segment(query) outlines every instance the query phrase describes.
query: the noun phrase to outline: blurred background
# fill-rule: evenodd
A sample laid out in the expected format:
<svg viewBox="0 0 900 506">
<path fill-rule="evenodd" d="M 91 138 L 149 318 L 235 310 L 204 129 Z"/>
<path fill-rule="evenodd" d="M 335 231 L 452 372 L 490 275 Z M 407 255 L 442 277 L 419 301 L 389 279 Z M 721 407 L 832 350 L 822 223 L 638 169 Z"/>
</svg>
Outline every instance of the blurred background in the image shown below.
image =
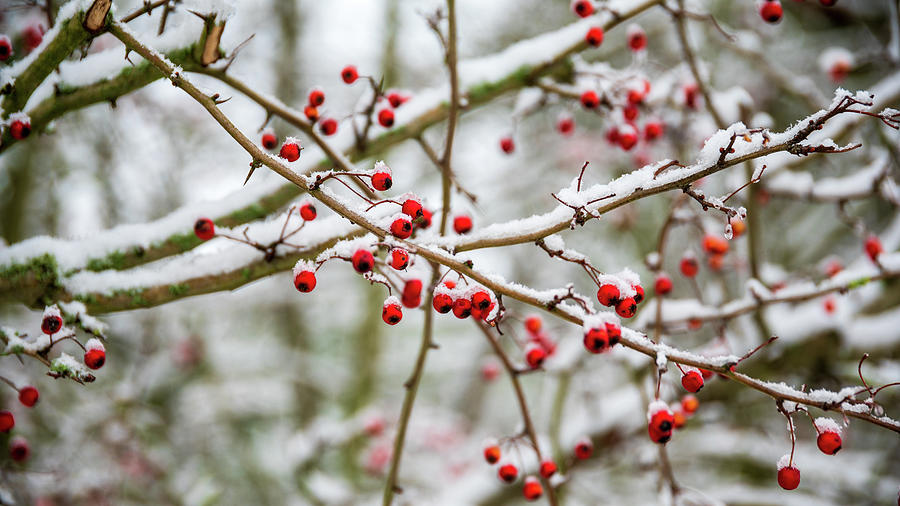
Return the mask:
<svg viewBox="0 0 900 506">
<path fill-rule="evenodd" d="M 408 309 L 401 324 L 389 328 L 379 320 L 384 290 L 363 280 L 342 262 L 328 262 L 312 295 L 297 294 L 286 271 L 223 293 L 192 297 L 158 307 L 97 316 L 109 324 L 106 365 L 90 386 L 51 379 L 41 363 L 0 356 L 0 375 L 39 387 L 42 401 L 32 410 L 18 404 L 13 389 L 0 389 L 0 407 L 12 410 L 33 454 L 24 465 L 0 457 L 0 501 L 4 504 L 261 504 L 366 504 L 379 502 L 406 380 L 418 351 L 423 315 Z M 242 191 L 248 156 L 185 92 L 159 80 L 110 104 L 96 105 L 64 115 L 46 132 L 14 145 L 0 156 L 0 237 L 6 246 L 39 235 L 84 238 L 119 225 L 152 221 L 193 203 L 223 199 Z M 463 115 L 452 160 L 459 183 L 479 198 L 475 204 L 456 192 L 452 212 L 472 214 L 476 227 L 546 211 L 556 206 L 549 193 L 567 185 L 589 159 L 588 182 L 604 182 L 650 161 L 673 157 L 688 162 L 715 128 L 704 112 L 684 108 L 681 87 L 692 82 L 669 13 L 657 6 L 635 19 L 649 35 L 647 53 L 635 56 L 625 45 L 626 26 L 609 31 L 601 47 L 581 54 L 585 62 L 602 62 L 647 78 L 653 86 L 647 114 L 665 121 L 665 137 L 625 152 L 604 140 L 614 113 L 588 114 L 575 102 L 552 97 L 534 113 L 522 114 L 515 91 Z M 724 30 L 749 43 L 733 44 L 706 21 L 690 21 L 690 39 L 713 88 L 740 97 L 727 120 L 780 129 L 828 104 L 835 88 L 866 89 L 899 79 L 896 1 L 842 0 L 827 10 L 816 1 L 784 1 L 785 18 L 775 26 L 761 21 L 757 1 L 688 1 L 691 10 L 712 13 Z M 221 44 L 228 51 L 252 35 L 228 73 L 300 110 L 314 85 L 326 90 L 328 114 L 343 118 L 357 107 L 363 86 L 345 86 L 339 70 L 349 63 L 412 95 L 447 82 L 441 46 L 425 21 L 443 2 L 398 0 L 264 1 L 235 1 Z M 775 482 L 775 461 L 791 448 L 784 421 L 770 397 L 715 378 L 699 393 L 700 409 L 666 446 L 685 504 L 894 504 L 900 484 L 900 440 L 895 433 L 854 420 L 845 431 L 844 449 L 834 458 L 818 452 L 812 427 L 797 416 L 801 488 L 786 493 Z M 559 345 L 545 372 L 522 377 L 542 444 L 563 459 L 584 434 L 595 442 L 595 456 L 573 468 L 563 493 L 564 504 L 652 504 L 672 501 L 659 474 L 657 448 L 645 435 L 645 404 L 652 395 L 655 366 L 644 356 L 626 349 L 575 363 L 570 357 L 581 352 L 581 329 L 546 316 L 545 329 Z M 520 415 L 508 379 L 485 380 L 482 368 L 496 365 L 484 338 L 473 323 L 437 316 L 434 340 L 411 422 L 396 504 L 513 504 L 524 502 L 520 486 L 504 486 L 481 456 L 482 440 L 520 432 Z M 826 313 L 823 299 L 767 308 L 762 318 L 779 340 L 748 363 L 745 372 L 761 379 L 832 389 L 858 384 L 857 362 L 869 352 L 864 372 L 871 385 L 900 379 L 900 289 L 893 279 L 833 297 L 837 310 Z M 862 255 L 861 238 L 837 218 L 836 205 L 762 195 L 753 206 L 760 216 L 764 282 L 822 279 L 829 258 L 851 265 Z M 652 298 L 652 276 L 645 265 L 676 194 L 665 194 L 631 204 L 562 237 L 604 271 L 636 270 Z M 515 42 L 576 22 L 567 0 L 458 0 L 460 58 L 487 56 Z M 470 253 L 480 267 L 536 289 L 572 283 L 584 294 L 594 293 L 584 273 L 529 244 Z M 875 120 L 864 121 L 845 138 L 865 145 L 849 154 L 805 158 L 793 169 L 820 178 L 846 176 L 888 152 L 890 180 L 897 177 L 898 137 Z M 413 140 L 378 155 L 395 169 L 393 196 L 415 190 L 432 209 L 440 205 L 440 174 Z M 730 322 L 666 334 L 667 343 L 698 351 L 723 342 L 738 356 L 764 339 L 750 314 Z M 748 272 L 745 239 L 737 238 L 719 272 L 702 265 L 698 280 L 708 304 L 744 295 Z M 675 227 L 662 265 L 674 278 L 673 298 L 692 298 L 694 288 L 676 272 L 682 251 L 699 250 L 703 229 L 721 232 L 721 219 L 689 203 L 703 225 Z M 900 245 L 897 207 L 876 196 L 848 203 L 847 210 L 881 236 L 888 252 Z M 260 107 L 215 79 L 192 75 L 204 88 L 231 98 L 221 109 L 253 139 L 267 117 Z M 33 1 L 2 0 L 0 32 L 8 34 L 21 57 L 24 27 L 48 23 L 43 9 Z M 37 333 L 41 313 L 16 304 L 0 305 L 0 324 Z M 726 194 L 747 180 L 737 166 L 703 182 L 708 195 Z M 845 48 L 852 56 L 852 69 L 840 85 L 829 77 L 828 48 Z M 185 0 L 170 14 L 169 28 L 203 25 Z M 531 311 L 509 300 L 509 335 L 525 338 L 521 322 Z M 87 51 L 125 53 L 117 39 L 102 34 Z M 677 403 L 683 392 L 671 370 L 663 384 L 663 398 Z M 135 33 L 156 33 L 158 12 L 130 23 Z M 897 388 L 878 396 L 888 415 L 900 416 Z M 555 131 L 559 114 L 573 114 L 577 126 L 569 137 Z M 139 1 L 116 0 L 116 18 L 141 6 Z M 269 183 L 279 176 L 259 169 L 247 187 Z M 514 132 L 516 152 L 504 155 L 498 140 Z M 428 129 L 425 138 L 440 147 L 444 126 Z M 299 134 L 277 118 L 271 122 L 279 136 Z M 796 88 L 787 92 L 768 69 Z"/>
</svg>

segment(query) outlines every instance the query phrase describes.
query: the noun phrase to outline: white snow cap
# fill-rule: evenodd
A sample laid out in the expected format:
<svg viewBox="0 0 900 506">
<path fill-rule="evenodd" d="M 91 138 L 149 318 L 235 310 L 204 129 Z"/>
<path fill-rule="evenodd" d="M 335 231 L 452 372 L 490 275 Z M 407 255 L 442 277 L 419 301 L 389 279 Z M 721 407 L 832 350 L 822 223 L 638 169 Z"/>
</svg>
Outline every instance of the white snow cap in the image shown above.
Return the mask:
<svg viewBox="0 0 900 506">
<path fill-rule="evenodd" d="M 831 47 L 824 50 L 820 55 L 818 61 L 821 71 L 828 73 L 836 64 L 845 64 L 851 68 L 855 65 L 855 60 L 853 54 L 845 48 L 837 47 Z"/>
<path fill-rule="evenodd" d="M 583 325 L 584 333 L 596 328 L 606 330 L 606 323 L 619 324 L 619 319 L 613 312 L 601 312 L 596 314 L 586 315 L 583 319 Z"/>
<path fill-rule="evenodd" d="M 409 200 L 417 202 L 421 205 L 423 203 L 420 197 L 415 194 L 411 192 L 407 192 L 402 195 L 397 199 L 401 204 Z"/>
<path fill-rule="evenodd" d="M 58 317 L 62 320 L 62 314 L 60 310 L 56 304 L 55 304 L 45 307 L 42 317 L 42 320 L 51 317 Z"/>
<path fill-rule="evenodd" d="M 393 305 L 397 305 L 398 306 L 400 305 L 400 301 L 396 296 L 392 295 L 388 297 L 384 300 L 383 306 L 385 307 Z"/>
<path fill-rule="evenodd" d="M 105 352 L 105 347 L 99 339 L 93 338 L 88 340 L 85 346 L 86 351 L 100 350 Z"/>
<path fill-rule="evenodd" d="M 645 34 L 644 29 L 640 25 L 632 23 L 628 27 L 626 33 L 627 37 L 629 38 L 640 35 Z"/>
<path fill-rule="evenodd" d="M 302 146 L 301 142 L 298 138 L 291 136 L 289 136 L 285 138 L 284 144 L 291 144 L 291 143 L 295 144 L 299 147 L 300 146 Z"/>
<path fill-rule="evenodd" d="M 7 122 L 10 125 L 16 121 L 20 121 L 25 122 L 30 124 L 30 119 L 29 115 L 24 112 L 16 112 L 9 115 Z"/>
<path fill-rule="evenodd" d="M 215 14 L 218 21 L 227 19 L 234 15 L 235 11 L 235 4 L 234 0 L 185 0 L 185 7 L 201 14 Z"/>
<path fill-rule="evenodd" d="M 392 176 L 392 169 L 383 161 L 380 160 L 375 163 L 373 170 L 374 173 L 385 172 Z"/>
<path fill-rule="evenodd" d="M 668 412 L 669 414 L 673 414 L 672 413 L 668 405 L 663 401 L 658 399 L 653 401 L 648 405 L 647 412 L 647 418 L 649 422 L 655 414 L 664 411 Z"/>
<path fill-rule="evenodd" d="M 790 454 L 786 454 L 784 455 L 778 459 L 777 464 L 777 469 L 780 470 L 785 468 L 792 467 L 790 463 Z"/>
<path fill-rule="evenodd" d="M 304 259 L 299 259 L 293 268 L 293 274 L 295 277 L 302 272 L 306 271 L 315 272 L 315 264 L 309 261 Z"/>
<path fill-rule="evenodd" d="M 821 433 L 826 432 L 834 432 L 840 436 L 842 433 L 842 428 L 837 422 L 830 418 L 826 417 L 820 417 L 816 418 L 814 423 L 816 428 L 817 432 Z"/>
</svg>

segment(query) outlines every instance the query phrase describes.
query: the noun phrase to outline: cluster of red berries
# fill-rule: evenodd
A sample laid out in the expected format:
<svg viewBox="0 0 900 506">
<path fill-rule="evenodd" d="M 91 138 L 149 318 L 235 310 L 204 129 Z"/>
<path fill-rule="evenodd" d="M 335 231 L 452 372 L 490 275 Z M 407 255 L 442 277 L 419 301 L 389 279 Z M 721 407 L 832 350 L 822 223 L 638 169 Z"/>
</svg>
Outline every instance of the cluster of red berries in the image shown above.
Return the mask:
<svg viewBox="0 0 900 506">
<path fill-rule="evenodd" d="M 524 323 L 525 328 L 529 336 L 529 341 L 525 349 L 525 359 L 530 368 L 535 369 L 539 368 L 547 358 L 555 353 L 556 349 L 556 342 L 544 332 L 542 318 L 537 315 L 532 315 L 527 317 Z"/>
<path fill-rule="evenodd" d="M 95 370 L 101 368 L 105 362 L 105 348 L 100 340 L 95 338 L 90 338 L 84 346 L 84 362 L 87 367 Z M 63 320 L 62 315 L 57 307 L 54 305 L 46 308 L 42 317 L 41 329 L 43 333 L 51 337 L 63 329 Z"/>
<path fill-rule="evenodd" d="M 620 342 L 621 337 L 621 327 L 615 317 L 610 314 L 605 314 L 599 313 L 585 318 L 583 328 L 583 344 L 586 350 L 594 354 L 604 353 Z"/>
<path fill-rule="evenodd" d="M 408 95 L 396 90 L 390 90 L 382 97 L 379 91 L 378 102 L 384 97 L 387 101 L 387 106 L 379 110 L 377 114 L 377 121 L 382 127 L 389 128 L 394 125 L 395 117 L 394 110 L 398 108 L 410 98 Z M 348 65 L 341 70 L 341 78 L 345 84 L 349 85 L 355 83 L 360 76 L 356 67 L 352 65 Z"/>
<path fill-rule="evenodd" d="M 638 304 L 644 300 L 644 291 L 639 282 L 635 281 L 629 284 L 618 281 L 604 282 L 601 281 L 597 294 L 597 298 L 600 304 L 609 307 L 614 307 L 617 314 L 624 318 L 630 318 L 635 315 Z"/>
<path fill-rule="evenodd" d="M 30 449 L 27 440 L 21 436 L 15 436 L 9 440 L 9 454 L 13 461 L 22 462 L 26 460 L 30 454 Z M 19 402 L 23 405 L 30 408 L 35 406 L 39 399 L 39 393 L 36 387 L 28 385 L 17 389 Z M 12 412 L 8 410 L 2 410 L 0 413 L 0 433 L 9 433 L 15 426 L 15 418 Z"/>
<path fill-rule="evenodd" d="M 486 321 L 496 305 L 493 295 L 487 288 L 474 284 L 463 287 L 458 287 L 455 281 L 445 280 L 435 288 L 432 303 L 434 310 L 442 314 L 453 313 L 457 318 L 462 319 L 470 317 Z"/>
<path fill-rule="evenodd" d="M 840 425 L 832 419 L 825 417 L 820 417 L 814 420 L 814 426 L 817 433 L 817 446 L 821 452 L 827 455 L 835 455 L 842 449 L 842 429 Z M 799 486 L 800 480 L 800 472 L 798 468 L 793 465 L 792 459 L 793 449 L 791 454 L 786 454 L 779 459 L 777 466 L 777 481 L 780 486 L 786 490 L 794 490 Z"/>
<path fill-rule="evenodd" d="M 534 501 L 540 498 L 543 494 L 543 487 L 537 476 L 528 476 L 524 479 L 523 490 L 523 496 L 529 501 Z M 509 484 L 513 483 L 517 480 L 519 473 L 519 469 L 515 464 L 508 462 L 504 462 L 498 466 L 497 471 L 498 478 L 503 482 Z M 500 445 L 495 441 L 491 440 L 484 444 L 483 455 L 486 462 L 491 465 L 499 464 L 502 454 Z M 544 479 L 548 479 L 554 475 L 558 469 L 554 461 L 549 459 L 545 459 L 540 463 L 539 470 L 540 476 Z"/>
</svg>

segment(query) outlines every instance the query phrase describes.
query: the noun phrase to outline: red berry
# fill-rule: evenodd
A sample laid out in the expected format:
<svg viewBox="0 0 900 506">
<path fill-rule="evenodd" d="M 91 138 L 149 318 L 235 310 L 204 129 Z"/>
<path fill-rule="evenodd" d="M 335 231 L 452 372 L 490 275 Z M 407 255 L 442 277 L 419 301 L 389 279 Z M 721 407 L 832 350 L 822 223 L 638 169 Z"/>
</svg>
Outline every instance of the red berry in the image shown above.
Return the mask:
<svg viewBox="0 0 900 506">
<path fill-rule="evenodd" d="M 0 61 L 4 61 L 8 59 L 12 55 L 13 51 L 12 47 L 11 42 L 8 36 L 4 35 L 0 35 Z"/>
<path fill-rule="evenodd" d="M 585 437 L 579 440 L 576 444 L 574 450 L 575 457 L 580 460 L 585 460 L 591 457 L 594 448 L 593 444 L 591 440 Z"/>
<path fill-rule="evenodd" d="M 452 299 L 449 295 L 441 293 L 434 296 L 433 301 L 433 307 L 436 311 L 440 313 L 445 314 L 449 312 L 453 309 L 454 304 Z"/>
<path fill-rule="evenodd" d="M 207 218 L 199 218 L 194 225 L 194 233 L 201 241 L 207 241 L 215 236 L 215 227 L 213 221 Z"/>
<path fill-rule="evenodd" d="M 699 405 L 699 400 L 695 396 L 688 394 L 683 397 L 681 401 L 681 406 L 685 413 L 692 414 L 698 409 Z"/>
<path fill-rule="evenodd" d="M 394 269 L 399 270 L 404 270 L 408 266 L 409 260 L 409 256 L 407 251 L 401 248 L 393 248 L 391 251 L 391 257 L 390 264 Z"/>
<path fill-rule="evenodd" d="M 883 251 L 882 245 L 878 237 L 874 235 L 870 235 L 866 240 L 864 244 L 864 248 L 866 253 L 873 262 L 877 261 L 877 259 Z"/>
<path fill-rule="evenodd" d="M 635 303 L 640 304 L 643 300 L 645 295 L 643 287 L 639 284 L 631 286 L 635 291 L 635 295 L 634 297 Z"/>
<path fill-rule="evenodd" d="M 834 6 L 837 2 L 837 0 L 819 0 L 821 5 L 826 7 L 830 7 Z"/>
<path fill-rule="evenodd" d="M 294 285 L 297 290 L 303 293 L 310 293 L 315 287 L 317 282 L 314 271 L 304 270 L 297 273 L 294 278 Z"/>
<path fill-rule="evenodd" d="M 634 316 L 636 311 L 637 305 L 635 299 L 631 297 L 628 297 L 623 299 L 616 304 L 615 310 L 618 315 L 624 318 L 630 318 Z"/>
<path fill-rule="evenodd" d="M 692 393 L 698 392 L 704 385 L 704 381 L 702 375 L 698 370 L 692 369 L 682 376 L 681 382 L 683 387 L 688 391 Z"/>
<path fill-rule="evenodd" d="M 366 249 L 359 249 L 352 255 L 351 262 L 356 271 L 362 274 L 371 271 L 374 265 L 374 258 L 371 252 Z"/>
<path fill-rule="evenodd" d="M 305 221 L 310 221 L 314 220 L 317 216 L 317 211 L 315 207 L 311 202 L 308 202 L 303 204 L 300 208 L 299 213 L 301 217 Z"/>
<path fill-rule="evenodd" d="M 654 140 L 662 136 L 664 130 L 664 126 L 662 122 L 656 121 L 649 121 L 645 126 L 644 135 L 645 139 L 649 141 Z"/>
<path fill-rule="evenodd" d="M 390 229 L 391 233 L 396 237 L 401 239 L 405 239 L 411 236 L 412 230 L 412 223 L 406 216 L 395 219 L 392 223 Z"/>
<path fill-rule="evenodd" d="M 655 291 L 657 295 L 665 295 L 671 292 L 673 285 L 671 278 L 665 274 L 659 274 L 656 279 L 655 284 Z"/>
<path fill-rule="evenodd" d="M 621 337 L 621 328 L 619 324 L 611 322 L 607 322 L 605 325 L 609 343 L 609 346 L 612 347 L 620 341 Z"/>
<path fill-rule="evenodd" d="M 10 134 L 14 139 L 21 140 L 25 138 L 29 135 L 31 131 L 31 127 L 30 120 L 24 119 L 15 119 L 10 125 Z"/>
<path fill-rule="evenodd" d="M 63 321 L 61 317 L 57 315 L 49 315 L 44 317 L 42 321 L 41 328 L 42 332 L 48 335 L 52 335 L 59 331 L 62 327 Z"/>
<path fill-rule="evenodd" d="M 504 464 L 498 468 L 498 476 L 502 481 L 507 483 L 511 483 L 515 481 L 518 475 L 518 471 L 515 465 L 511 464 Z"/>
<path fill-rule="evenodd" d="M 19 389 L 19 394 L 18 396 L 20 403 L 27 407 L 32 407 L 38 402 L 39 398 L 39 394 L 38 389 L 32 386 L 25 386 Z"/>
<path fill-rule="evenodd" d="M 826 313 L 831 314 L 835 312 L 836 306 L 836 300 L 832 297 L 827 297 L 823 302 L 824 309 Z"/>
<path fill-rule="evenodd" d="M 298 290 L 304 293 L 310 293 L 316 286 L 316 273 L 312 271 L 300 271 L 294 278 L 294 287 Z"/>
<path fill-rule="evenodd" d="M 783 11 L 781 4 L 778 0 L 766 0 L 760 8 L 760 14 L 763 20 L 769 23 L 777 23 L 782 19 Z"/>
<path fill-rule="evenodd" d="M 687 418 L 685 413 L 680 409 L 673 410 L 674 429 L 679 429 L 683 427 L 686 422 Z"/>
<path fill-rule="evenodd" d="M 610 144 L 614 145 L 618 145 L 619 141 L 619 131 L 617 126 L 613 125 L 607 131 L 606 135 L 606 139 Z"/>
<path fill-rule="evenodd" d="M 778 469 L 777 478 L 778 483 L 784 490 L 794 490 L 799 486 L 800 480 L 800 473 L 799 469 L 793 466 L 789 466 Z"/>
<path fill-rule="evenodd" d="M 507 154 L 510 154 L 514 152 L 515 146 L 513 139 L 510 137 L 504 137 L 500 139 L 500 146 L 502 151 Z"/>
<path fill-rule="evenodd" d="M 465 234 L 472 230 L 472 221 L 470 217 L 466 215 L 460 215 L 455 217 L 454 216 L 453 226 L 456 233 L 461 234 Z"/>
<path fill-rule="evenodd" d="M 315 123 L 319 117 L 319 113 L 317 108 L 310 105 L 304 106 L 304 114 L 311 123 Z"/>
<path fill-rule="evenodd" d="M 828 455 L 835 455 L 842 447 L 842 437 L 836 432 L 827 430 L 820 433 L 817 438 L 817 446 L 822 452 Z"/>
<path fill-rule="evenodd" d="M 617 286 L 613 284 L 606 283 L 601 285 L 598 290 L 597 295 L 598 300 L 602 305 L 610 307 L 618 303 L 620 292 Z"/>
<path fill-rule="evenodd" d="M 378 121 L 381 126 L 386 128 L 390 128 L 394 123 L 394 112 L 390 109 L 383 109 L 377 114 Z"/>
<path fill-rule="evenodd" d="M 492 381 L 498 377 L 500 372 L 500 368 L 498 363 L 494 360 L 490 360 L 483 363 L 481 368 L 481 372 L 482 378 L 486 381 Z"/>
<path fill-rule="evenodd" d="M 391 106 L 398 109 L 401 105 L 407 101 L 409 97 L 402 95 L 400 92 L 394 91 L 389 93 L 388 93 L 386 97 Z"/>
<path fill-rule="evenodd" d="M 594 11 L 594 6 L 590 1 L 586 0 L 576 0 L 572 5 L 573 11 L 579 16 L 583 18 L 591 15 Z"/>
<path fill-rule="evenodd" d="M 401 208 L 401 212 L 414 219 L 419 217 L 423 215 L 423 208 L 422 204 L 418 200 L 411 198 L 405 200 L 402 204 Z"/>
<path fill-rule="evenodd" d="M 41 44 L 43 37 L 45 31 L 43 25 L 38 24 L 36 25 L 28 25 L 23 32 L 23 40 L 26 48 L 29 52 L 37 48 Z"/>
<path fill-rule="evenodd" d="M 385 191 L 391 188 L 392 184 L 392 176 L 390 170 L 376 170 L 371 179 L 372 185 L 376 190 L 381 191 Z"/>
<path fill-rule="evenodd" d="M 352 65 L 348 65 L 342 69 L 341 73 L 341 77 L 343 81 L 347 84 L 352 84 L 357 80 L 358 76 L 357 68 Z"/>
<path fill-rule="evenodd" d="M 536 315 L 532 315 L 527 317 L 525 321 L 525 327 L 530 333 L 535 334 L 539 333 L 542 328 L 542 320 L 540 316 Z"/>
<path fill-rule="evenodd" d="M 604 36 L 604 32 L 602 28 L 594 26 L 590 28 L 587 33 L 585 39 L 588 44 L 592 46 L 597 47 L 601 45 L 603 41 Z"/>
<path fill-rule="evenodd" d="M 704 380 L 710 379 L 716 374 L 709 370 L 705 369 L 699 369 L 700 373 Z M 703 322 L 699 320 L 698 319 L 699 323 L 696 328 L 699 328 L 699 325 Z"/>
<path fill-rule="evenodd" d="M 313 89 L 308 96 L 308 105 L 315 107 L 319 107 L 324 103 L 325 99 L 325 95 L 323 91 L 319 89 Z"/>
<path fill-rule="evenodd" d="M 547 356 L 547 352 L 542 347 L 532 344 L 526 350 L 526 354 L 525 358 L 527 363 L 531 369 L 536 369 L 540 368 Z"/>
<path fill-rule="evenodd" d="M 0 432 L 9 432 L 15 425 L 15 420 L 13 415 L 9 410 L 0 411 Z"/>
<path fill-rule="evenodd" d="M 23 462 L 30 456 L 30 449 L 26 440 L 22 436 L 17 436 L 12 438 L 9 444 L 10 457 L 17 462 Z"/>
<path fill-rule="evenodd" d="M 102 349 L 90 349 L 85 353 L 84 357 L 84 361 L 85 365 L 91 369 L 95 370 L 101 368 L 105 363 L 105 351 Z"/>
<path fill-rule="evenodd" d="M 483 452 L 485 460 L 490 464 L 494 464 L 498 462 L 501 456 L 501 451 L 500 447 L 495 444 L 484 448 Z"/>
<path fill-rule="evenodd" d="M 699 268 L 696 258 L 691 256 L 683 257 L 680 263 L 680 269 L 683 275 L 687 277 L 693 277 L 697 275 Z"/>
<path fill-rule="evenodd" d="M 292 138 L 288 138 L 281 147 L 279 154 L 280 157 L 285 159 L 289 162 L 293 162 L 300 158 L 300 154 L 301 148 L 298 142 Z"/>
<path fill-rule="evenodd" d="M 414 226 L 418 228 L 426 229 L 430 227 L 432 222 L 432 212 L 427 209 L 423 207 L 422 210 L 422 215 L 419 219 L 414 222 Z"/>
<path fill-rule="evenodd" d="M 707 234 L 703 237 L 702 244 L 702 248 L 708 253 L 712 255 L 724 255 L 729 249 L 729 244 L 727 240 L 716 235 Z"/>
<path fill-rule="evenodd" d="M 674 426 L 674 413 L 663 403 L 659 401 L 655 401 L 651 406 L 651 412 L 648 426 L 648 430 L 651 440 L 660 444 L 664 444 L 670 440 Z"/>
<path fill-rule="evenodd" d="M 402 317 L 402 309 L 400 304 L 393 302 L 386 302 L 383 307 L 382 316 L 384 322 L 390 325 L 395 325 L 401 321 Z M 392 299 L 396 302 L 396 297 Z M 391 299 L 387 300 L 391 301 Z"/>
<path fill-rule="evenodd" d="M 839 59 L 832 64 L 828 70 L 828 73 L 831 80 L 836 83 L 840 83 L 844 81 L 852 69 L 852 64 L 845 59 Z"/>
<path fill-rule="evenodd" d="M 629 105 L 637 105 L 643 102 L 645 94 L 644 91 L 636 89 L 632 89 L 628 91 L 627 98 Z"/>
<path fill-rule="evenodd" d="M 632 122 L 636 119 L 639 113 L 639 108 L 635 105 L 631 104 L 623 108 L 623 117 L 625 121 Z"/>
<path fill-rule="evenodd" d="M 261 138 L 261 144 L 265 149 L 270 150 L 274 149 L 277 145 L 277 139 L 275 135 L 271 130 L 266 130 L 263 134 Z"/>
<path fill-rule="evenodd" d="M 417 308 L 421 303 L 422 280 L 416 279 L 412 279 L 405 282 L 402 294 L 401 301 L 404 306 L 408 308 Z"/>
<path fill-rule="evenodd" d="M 632 51 L 637 52 L 645 49 L 647 45 L 647 37 L 645 32 L 639 25 L 630 25 L 627 31 L 627 42 L 629 47 Z"/>
<path fill-rule="evenodd" d="M 598 94 L 592 90 L 588 90 L 583 92 L 580 98 L 581 102 L 584 107 L 588 109 L 592 109 L 596 108 L 599 104 L 599 99 Z"/>
<path fill-rule="evenodd" d="M 557 465 L 551 460 L 544 460 L 540 465 L 540 474 L 543 478 L 548 479 L 556 473 L 557 469 Z"/>
<path fill-rule="evenodd" d="M 538 479 L 532 476 L 528 476 L 525 480 L 523 488 L 523 494 L 527 501 L 534 501 L 540 498 L 543 493 L 543 489 L 541 484 Z"/>
<path fill-rule="evenodd" d="M 699 86 L 695 83 L 689 83 L 684 85 L 683 89 L 685 104 L 688 108 L 692 109 L 696 109 L 698 104 L 697 103 L 699 96 Z"/>
<path fill-rule="evenodd" d="M 464 319 L 470 316 L 472 312 L 472 305 L 470 300 L 464 298 L 460 298 L 453 301 L 452 309 L 454 316 L 460 319 Z"/>
<path fill-rule="evenodd" d="M 637 144 L 638 138 L 637 130 L 631 125 L 625 125 L 618 130 L 618 144 L 623 150 L 628 151 L 632 149 Z"/>
<path fill-rule="evenodd" d="M 592 328 L 585 332 L 583 340 L 584 347 L 591 353 L 598 354 L 607 350 L 609 345 L 609 338 L 606 329 Z"/>
<path fill-rule="evenodd" d="M 481 290 L 479 290 L 472 295 L 470 300 L 471 300 L 473 307 L 476 307 L 482 311 L 488 309 L 491 303 L 491 298 L 488 292 Z"/>
<path fill-rule="evenodd" d="M 332 118 L 325 118 L 319 123 L 319 127 L 320 131 L 323 135 L 330 136 L 336 133 L 338 126 L 338 124 L 336 120 Z"/>
<path fill-rule="evenodd" d="M 570 135 L 574 130 L 575 125 L 574 118 L 569 115 L 564 115 L 558 119 L 557 124 L 557 129 L 561 135 Z"/>
<path fill-rule="evenodd" d="M 737 216 L 730 218 L 729 223 L 732 228 L 732 232 L 733 238 L 737 238 L 741 236 L 745 232 L 746 228 L 746 224 L 742 219 Z"/>
</svg>

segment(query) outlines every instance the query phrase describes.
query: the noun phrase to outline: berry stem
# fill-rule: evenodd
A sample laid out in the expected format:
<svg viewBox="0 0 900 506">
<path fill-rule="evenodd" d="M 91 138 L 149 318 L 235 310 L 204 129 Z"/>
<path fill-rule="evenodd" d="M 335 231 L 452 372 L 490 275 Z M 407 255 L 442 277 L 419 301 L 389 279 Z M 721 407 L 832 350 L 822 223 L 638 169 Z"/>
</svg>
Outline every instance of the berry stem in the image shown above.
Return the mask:
<svg viewBox="0 0 900 506">
<path fill-rule="evenodd" d="M 19 390 L 13 382 L 7 378 L 3 376 L 0 376 L 0 380 L 10 386 L 10 387 L 18 392 Z"/>
</svg>

